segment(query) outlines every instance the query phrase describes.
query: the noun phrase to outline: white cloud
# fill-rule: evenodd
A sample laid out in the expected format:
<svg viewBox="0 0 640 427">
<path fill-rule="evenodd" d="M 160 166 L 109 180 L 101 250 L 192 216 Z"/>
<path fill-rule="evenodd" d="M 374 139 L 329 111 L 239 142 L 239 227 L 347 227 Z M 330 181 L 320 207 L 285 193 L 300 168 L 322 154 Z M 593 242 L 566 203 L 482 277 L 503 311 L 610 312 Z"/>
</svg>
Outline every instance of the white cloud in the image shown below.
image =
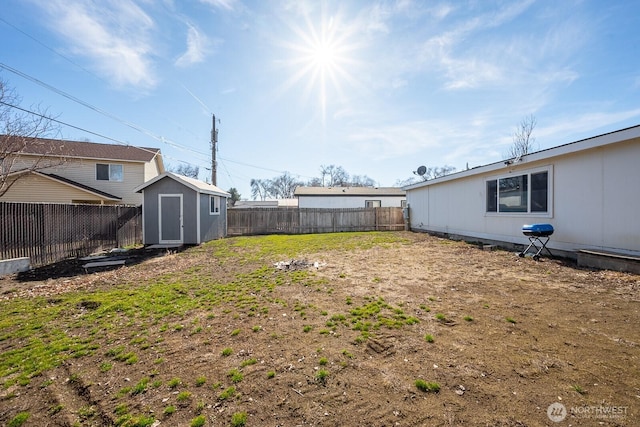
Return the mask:
<svg viewBox="0 0 640 427">
<path fill-rule="evenodd" d="M 117 86 L 133 86 L 144 89 L 153 87 L 157 80 L 152 68 L 151 56 L 153 48 L 150 42 L 150 33 L 154 26 L 153 20 L 133 2 L 128 0 L 92 1 L 66 0 L 46 0 L 37 4 L 48 13 L 51 29 L 62 36 L 68 44 L 67 49 L 74 55 L 88 58 L 99 73 Z"/>
<path fill-rule="evenodd" d="M 209 42 L 206 36 L 193 26 L 189 25 L 187 37 L 187 49 L 175 62 L 176 66 L 184 67 L 201 62 L 205 59 Z"/>
</svg>

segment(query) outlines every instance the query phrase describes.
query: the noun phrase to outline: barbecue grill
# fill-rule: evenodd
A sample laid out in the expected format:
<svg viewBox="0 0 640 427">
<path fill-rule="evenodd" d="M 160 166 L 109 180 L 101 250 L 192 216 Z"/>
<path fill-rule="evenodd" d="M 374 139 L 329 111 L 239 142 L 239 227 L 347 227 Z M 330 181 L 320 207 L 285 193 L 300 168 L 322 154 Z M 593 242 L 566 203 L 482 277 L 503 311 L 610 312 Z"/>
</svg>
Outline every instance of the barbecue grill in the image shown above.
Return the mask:
<svg viewBox="0 0 640 427">
<path fill-rule="evenodd" d="M 546 246 L 549 240 L 549 236 L 553 235 L 554 229 L 551 224 L 532 224 L 530 225 L 523 225 L 522 230 L 523 234 L 529 238 L 530 243 L 528 247 L 519 254 L 520 257 L 524 257 L 527 252 L 531 249 L 535 252 L 533 256 L 534 260 L 538 261 L 543 250 L 545 250 L 552 257 L 554 256 Z"/>
</svg>

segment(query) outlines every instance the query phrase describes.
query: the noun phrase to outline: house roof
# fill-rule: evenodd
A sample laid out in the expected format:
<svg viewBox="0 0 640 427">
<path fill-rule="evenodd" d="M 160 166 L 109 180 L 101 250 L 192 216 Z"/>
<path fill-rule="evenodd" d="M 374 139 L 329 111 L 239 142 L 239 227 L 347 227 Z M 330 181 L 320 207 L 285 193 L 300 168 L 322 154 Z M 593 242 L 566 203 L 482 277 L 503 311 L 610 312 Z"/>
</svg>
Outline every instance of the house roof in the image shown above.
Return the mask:
<svg viewBox="0 0 640 427">
<path fill-rule="evenodd" d="M 107 200 L 114 201 L 121 201 L 122 198 L 86 185 L 58 175 L 54 174 L 35 171 L 24 170 L 22 171 L 16 172 L 9 175 L 17 175 L 21 174 L 30 173 L 61 183 L 65 185 L 73 187 L 85 192 L 90 193 L 97 196 Z"/>
<path fill-rule="evenodd" d="M 396 187 L 308 187 L 300 186 L 295 189 L 294 194 L 296 196 L 397 196 L 399 197 L 407 195 L 403 189 Z"/>
<path fill-rule="evenodd" d="M 218 187 L 193 178 L 188 177 L 170 172 L 166 172 L 160 175 L 159 175 L 137 187 L 132 191 L 136 192 L 140 192 L 149 186 L 165 178 L 169 178 L 186 186 L 199 193 L 215 195 L 226 197 L 230 197 L 231 195 Z"/>
<path fill-rule="evenodd" d="M 21 154 L 30 155 L 62 157 L 79 158 L 85 158 L 109 160 L 119 160 L 137 162 L 147 162 L 151 161 L 160 154 L 160 148 L 137 147 L 126 145 L 97 143 L 40 138 L 26 138 L 6 135 L 0 137 L 4 143 L 10 144 L 13 143 L 22 148 L 16 152 Z"/>
<path fill-rule="evenodd" d="M 504 159 L 493 163 L 454 173 L 426 181 L 413 184 L 402 187 L 403 190 L 411 190 L 431 185 L 448 181 L 495 171 L 508 170 L 514 166 L 530 162 L 550 159 L 558 156 L 570 154 L 590 149 L 601 147 L 634 139 L 640 139 L 640 124 L 632 127 L 622 129 L 550 148 L 527 154 L 515 159 Z"/>
</svg>

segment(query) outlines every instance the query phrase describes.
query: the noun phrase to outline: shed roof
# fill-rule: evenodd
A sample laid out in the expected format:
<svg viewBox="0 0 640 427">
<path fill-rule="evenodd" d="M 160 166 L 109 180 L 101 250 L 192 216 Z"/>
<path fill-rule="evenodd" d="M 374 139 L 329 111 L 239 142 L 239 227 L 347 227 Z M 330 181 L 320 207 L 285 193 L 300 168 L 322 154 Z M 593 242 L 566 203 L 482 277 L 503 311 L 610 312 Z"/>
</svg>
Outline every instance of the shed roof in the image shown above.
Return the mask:
<svg viewBox="0 0 640 427">
<path fill-rule="evenodd" d="M 119 160 L 137 162 L 148 162 L 161 153 L 159 148 L 139 147 L 128 145 L 96 143 L 42 138 L 33 138 L 3 135 L 0 138 L 4 144 L 13 144 L 17 148 L 16 153 L 28 155 L 47 156 L 75 158 L 85 158 L 111 160 Z"/>
<path fill-rule="evenodd" d="M 230 197 L 231 195 L 218 187 L 196 179 L 170 172 L 165 172 L 142 184 L 134 189 L 134 192 L 140 192 L 149 186 L 165 178 L 171 179 L 199 193 L 215 195 L 226 197 Z"/>
<path fill-rule="evenodd" d="M 300 186 L 295 189 L 294 195 L 297 196 L 392 196 L 401 197 L 406 195 L 405 190 L 397 187 L 308 187 Z"/>
</svg>

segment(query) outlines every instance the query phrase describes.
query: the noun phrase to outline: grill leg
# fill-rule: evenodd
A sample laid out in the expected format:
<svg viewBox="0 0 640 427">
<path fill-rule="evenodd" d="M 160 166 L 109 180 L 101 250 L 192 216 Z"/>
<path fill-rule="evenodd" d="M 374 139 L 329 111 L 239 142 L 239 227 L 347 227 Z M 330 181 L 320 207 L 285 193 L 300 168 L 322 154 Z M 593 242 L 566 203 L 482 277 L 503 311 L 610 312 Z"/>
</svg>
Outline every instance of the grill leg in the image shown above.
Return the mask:
<svg viewBox="0 0 640 427">
<path fill-rule="evenodd" d="M 520 257 L 524 257 L 527 252 L 532 248 L 536 251 L 533 257 L 535 261 L 539 260 L 541 254 L 544 249 L 553 259 L 553 255 L 550 251 L 546 246 L 550 238 L 548 237 L 529 236 L 530 243 L 528 247 L 519 254 Z"/>
</svg>

